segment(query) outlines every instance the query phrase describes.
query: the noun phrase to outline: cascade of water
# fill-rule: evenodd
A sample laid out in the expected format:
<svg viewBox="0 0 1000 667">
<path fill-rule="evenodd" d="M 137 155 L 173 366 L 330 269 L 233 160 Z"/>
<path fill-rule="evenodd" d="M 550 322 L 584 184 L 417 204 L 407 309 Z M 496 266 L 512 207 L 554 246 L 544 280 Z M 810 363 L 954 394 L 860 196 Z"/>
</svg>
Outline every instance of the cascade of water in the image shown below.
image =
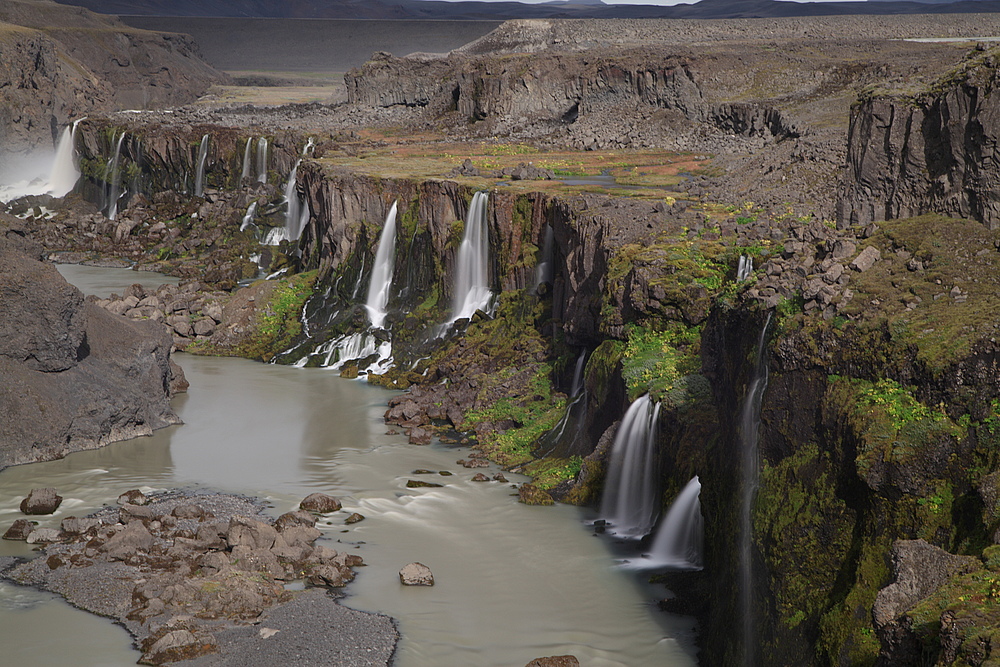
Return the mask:
<svg viewBox="0 0 1000 667">
<path fill-rule="evenodd" d="M 753 374 L 741 408 L 740 421 L 740 450 L 741 486 L 738 555 L 738 564 L 741 614 L 743 625 L 742 641 L 745 665 L 752 667 L 755 661 L 753 647 L 757 639 L 754 629 L 752 578 L 752 507 L 759 484 L 759 464 L 758 441 L 762 400 L 768 381 L 768 365 L 766 355 L 767 332 L 773 315 L 769 313 L 758 339 Z"/>
<path fill-rule="evenodd" d="M 65 127 L 58 143 L 52 168 L 49 179 L 48 193 L 55 197 L 63 197 L 74 188 L 80 175 L 76 160 L 75 149 L 75 137 L 77 125 L 83 119 L 78 119 L 69 126 Z"/>
<path fill-rule="evenodd" d="M 298 240 L 302 230 L 308 222 L 309 218 L 308 205 L 299 198 L 296 188 L 297 170 L 301 160 L 297 160 L 290 173 L 284 190 L 284 194 L 287 204 L 285 231 L 285 238 L 291 241 Z"/>
<path fill-rule="evenodd" d="M 118 201 L 120 197 L 120 160 L 121 148 L 125 135 L 124 130 L 116 142 L 114 154 L 108 168 L 111 176 L 110 189 L 108 196 L 108 216 L 109 220 L 116 220 L 118 209 Z"/>
<path fill-rule="evenodd" d="M 535 283 L 534 287 L 537 292 L 539 286 L 546 283 L 551 284 L 553 279 L 554 231 L 551 225 L 546 224 L 542 252 L 541 260 L 536 268 Z"/>
<path fill-rule="evenodd" d="M 737 270 L 737 281 L 743 281 L 748 279 L 751 277 L 753 270 L 753 260 L 751 256 L 741 255 L 739 258 Z"/>
<path fill-rule="evenodd" d="M 310 154 L 313 150 L 315 146 L 314 138 L 308 136 L 307 141 L 304 147 L 302 152 L 302 156 L 304 157 Z"/>
<path fill-rule="evenodd" d="M 469 318 L 478 310 L 488 310 L 494 294 L 489 287 L 489 244 L 487 222 L 487 212 L 488 196 L 487 192 L 476 192 L 468 210 L 463 238 L 458 254 L 454 287 L 453 312 L 451 322 L 464 318 Z"/>
<path fill-rule="evenodd" d="M 612 447 L 601 507 L 601 516 L 610 524 L 613 533 L 623 537 L 641 538 L 652 530 L 659 512 L 659 493 L 657 489 L 656 451 L 658 436 L 659 403 L 654 404 L 648 395 L 643 395 L 631 404 L 620 424 Z"/>
<path fill-rule="evenodd" d="M 250 178 L 252 165 L 251 164 L 251 158 L 253 137 L 248 137 L 245 147 L 242 164 L 241 177 L 241 181 Z"/>
<path fill-rule="evenodd" d="M 250 204 L 241 222 L 240 231 L 244 231 L 252 222 L 256 213 L 257 206 L 257 202 L 253 200 Z"/>
<path fill-rule="evenodd" d="M 397 202 L 394 202 L 386 216 L 377 251 L 366 301 L 366 307 L 373 328 L 382 328 L 385 320 L 387 307 L 395 260 L 395 246 Z"/>
<path fill-rule="evenodd" d="M 700 479 L 696 475 L 686 485 L 675 499 L 657 531 L 652 545 L 649 559 L 641 563 L 641 567 L 669 567 L 675 569 L 700 569 L 702 565 L 704 530 L 699 498 L 701 488 Z"/>
<path fill-rule="evenodd" d="M 209 140 L 209 134 L 205 134 L 200 143 L 196 167 L 195 184 L 195 196 L 201 197 L 204 193 L 204 176 L 205 164 L 207 159 Z"/>
<path fill-rule="evenodd" d="M 266 137 L 262 137 L 258 140 L 257 147 L 257 181 L 261 183 L 266 183 L 267 179 L 267 168 L 268 142 Z"/>
<path fill-rule="evenodd" d="M 573 381 L 571 387 L 571 398 L 575 398 L 582 394 L 584 387 L 583 383 L 584 377 L 584 372 L 586 360 L 586 350 L 583 350 L 578 357 L 575 367 Z"/>
</svg>

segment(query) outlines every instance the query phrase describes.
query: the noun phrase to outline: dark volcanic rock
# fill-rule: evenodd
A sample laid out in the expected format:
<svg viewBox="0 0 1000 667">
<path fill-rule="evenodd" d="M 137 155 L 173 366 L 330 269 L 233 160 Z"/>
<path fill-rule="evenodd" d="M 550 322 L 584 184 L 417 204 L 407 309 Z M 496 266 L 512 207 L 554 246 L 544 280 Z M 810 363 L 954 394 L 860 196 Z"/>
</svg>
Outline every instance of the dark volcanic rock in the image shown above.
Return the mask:
<svg viewBox="0 0 1000 667">
<path fill-rule="evenodd" d="M 26 540 L 37 524 L 35 522 L 25 519 L 16 519 L 13 523 L 3 535 L 2 538 L 9 540 Z"/>
<path fill-rule="evenodd" d="M 300 509 L 308 511 L 323 514 L 340 510 L 342 506 L 340 501 L 336 498 L 322 493 L 312 493 L 300 502 Z"/>
<path fill-rule="evenodd" d="M 0 414 L 6 415 L 0 426 L 0 466 L 59 458 L 77 450 L 97 447 L 118 440 L 150 434 L 153 430 L 179 421 L 170 407 L 171 382 L 180 369 L 171 366 L 169 355 L 172 340 L 164 328 L 156 323 L 124 320 L 83 299 L 79 291 L 68 285 L 54 268 L 37 260 L 37 252 L 23 253 L 31 249 L 18 232 L 17 224 L 6 217 L 0 223 L 0 319 L 0 375 L 5 379 L 0 388 Z"/>
<path fill-rule="evenodd" d="M 28 496 L 21 501 L 20 506 L 20 511 L 25 514 L 32 515 L 41 515 L 52 514 L 59 506 L 62 502 L 63 498 L 57 494 L 56 489 L 49 487 L 44 488 L 32 489 Z"/>
</svg>

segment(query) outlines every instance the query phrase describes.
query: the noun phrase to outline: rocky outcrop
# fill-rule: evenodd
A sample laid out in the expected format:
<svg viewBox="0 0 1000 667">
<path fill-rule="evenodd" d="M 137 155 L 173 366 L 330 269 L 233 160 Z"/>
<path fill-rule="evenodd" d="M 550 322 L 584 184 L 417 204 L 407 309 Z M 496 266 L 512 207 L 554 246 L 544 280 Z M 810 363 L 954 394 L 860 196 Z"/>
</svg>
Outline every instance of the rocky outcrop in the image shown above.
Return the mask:
<svg viewBox="0 0 1000 667">
<path fill-rule="evenodd" d="M 64 281 L 53 266 L 39 261 L 40 249 L 24 239 L 22 230 L 7 218 L 0 243 L 0 366 L 5 381 L 0 389 L 0 404 L 6 417 L 0 424 L 0 466 L 59 458 L 75 450 L 91 448 L 137 436 L 179 421 L 168 402 L 183 374 L 169 359 L 171 338 L 160 324 L 125 320 L 106 312 Z"/>
<path fill-rule="evenodd" d="M 0 146 L 9 153 L 51 147 L 57 137 L 58 128 L 73 119 L 93 113 L 121 109 L 150 108 L 187 103 L 204 93 L 210 85 L 225 80 L 225 76 L 200 59 L 196 46 L 188 36 L 134 30 L 117 20 L 77 8 L 54 3 L 13 0 L 0 7 L 0 109 Z"/>
<path fill-rule="evenodd" d="M 867 224 L 872 221 L 909 217 L 930 212 L 977 220 L 992 229 L 1000 227 L 1000 198 L 997 194 L 1000 175 L 996 153 L 1000 132 L 995 91 L 997 85 L 1000 50 L 976 51 L 964 62 L 926 91 L 908 95 L 884 95 L 873 92 L 865 96 L 852 111 L 848 143 L 848 166 L 843 190 L 838 203 L 838 218 L 841 225 Z"/>
</svg>

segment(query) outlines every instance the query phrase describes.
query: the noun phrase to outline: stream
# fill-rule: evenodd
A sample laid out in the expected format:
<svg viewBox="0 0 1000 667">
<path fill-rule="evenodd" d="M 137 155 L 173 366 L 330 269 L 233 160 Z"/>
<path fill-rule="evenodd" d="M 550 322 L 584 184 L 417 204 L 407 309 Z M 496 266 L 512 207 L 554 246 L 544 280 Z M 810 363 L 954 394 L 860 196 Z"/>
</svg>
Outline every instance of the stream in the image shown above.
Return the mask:
<svg viewBox="0 0 1000 667">
<path fill-rule="evenodd" d="M 414 446 L 401 434 L 390 434 L 382 419 L 389 392 L 327 371 L 261 364 L 245 360 L 176 354 L 191 387 L 173 403 L 184 424 L 60 460 L 13 467 L 0 472 L 0 531 L 22 516 L 17 505 L 31 488 L 53 486 L 65 499 L 56 514 L 39 518 L 41 525 L 56 527 L 64 517 L 86 515 L 134 487 L 149 492 L 176 487 L 208 489 L 257 496 L 267 501 L 274 516 L 294 508 L 305 495 L 318 491 L 341 497 L 344 508 L 317 523 L 329 544 L 361 554 L 366 564 L 346 590 L 345 605 L 396 617 L 402 637 L 393 663 L 399 667 L 442 665 L 518 666 L 540 656 L 574 654 L 585 666 L 693 665 L 694 619 L 656 612 L 651 598 L 667 594 L 641 583 L 640 577 L 617 566 L 606 542 L 584 523 L 594 515 L 573 506 L 529 507 L 517 502 L 515 483 L 527 479 L 507 472 L 509 483 L 470 481 L 477 471 L 492 475 L 500 469 L 468 470 L 455 464 L 469 449 L 444 445 Z M 125 630 L 102 618 L 77 610 L 50 594 L 0 581 L 0 626 L 12 641 L 5 642 L 3 664 L 121 666 L 135 664 L 139 656 Z M 135 271 L 104 269 L 93 271 L 65 271 L 85 293 L 122 289 L 136 279 Z M 396 572 L 412 560 L 427 564 L 436 576 L 434 587 L 402 587 Z M 1 541 L 0 556 L 29 556 L 32 552 L 24 542 Z M 440 483 L 442 488 L 405 488 L 409 478 Z M 360 524 L 344 525 L 352 511 L 365 515 Z"/>
</svg>

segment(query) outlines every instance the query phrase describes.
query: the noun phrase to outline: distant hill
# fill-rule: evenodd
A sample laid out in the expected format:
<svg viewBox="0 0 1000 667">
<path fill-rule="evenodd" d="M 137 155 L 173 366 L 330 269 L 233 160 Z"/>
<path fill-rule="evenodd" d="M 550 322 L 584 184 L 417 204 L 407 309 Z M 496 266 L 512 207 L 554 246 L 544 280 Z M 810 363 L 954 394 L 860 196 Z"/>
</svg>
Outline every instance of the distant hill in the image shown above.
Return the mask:
<svg viewBox="0 0 1000 667">
<path fill-rule="evenodd" d="M 606 5 L 598 0 L 579 0 L 533 4 L 514 2 L 447 2 L 435 0 L 81 0 L 64 0 L 64 4 L 81 6 L 100 13 L 127 16 L 149 16 L 307 18 L 390 20 L 436 19 L 441 20 L 501 20 L 513 18 L 685 18 L 689 19 L 777 17 L 870 14 L 981 13 L 1000 12 L 1000 0 L 919 1 L 875 0 L 852 2 L 793 2 L 777 0 L 702 0 L 694 4 L 667 6 L 639 5 Z"/>
</svg>

